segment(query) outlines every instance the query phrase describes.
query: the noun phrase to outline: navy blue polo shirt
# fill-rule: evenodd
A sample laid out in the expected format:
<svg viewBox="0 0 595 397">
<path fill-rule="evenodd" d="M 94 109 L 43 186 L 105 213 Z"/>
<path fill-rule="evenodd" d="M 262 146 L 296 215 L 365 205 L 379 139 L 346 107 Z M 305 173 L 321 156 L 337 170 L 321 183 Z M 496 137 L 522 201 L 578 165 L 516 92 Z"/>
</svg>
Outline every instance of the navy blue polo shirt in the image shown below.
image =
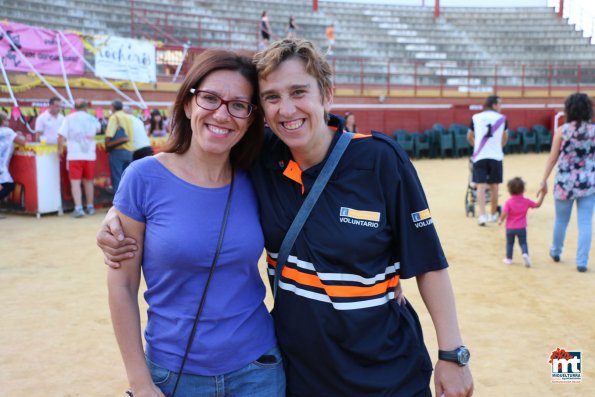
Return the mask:
<svg viewBox="0 0 595 397">
<path fill-rule="evenodd" d="M 374 133 L 370 136 L 357 135 L 350 143 L 297 239 L 282 273 L 273 314 L 279 343 L 285 355 L 288 396 L 431 396 L 429 385 L 432 368 L 416 313 L 410 305 L 400 307 L 394 299 L 394 288 L 401 278 L 410 278 L 429 271 L 442 269 L 448 266 L 433 224 L 427 201 L 416 173 L 407 155 L 392 139 L 381 133 Z M 252 174 L 261 209 L 261 217 L 270 278 L 274 275 L 277 254 L 286 232 L 326 161 L 303 171 L 292 159 L 289 149 L 269 131 L 263 154 Z M 332 116 L 330 125 L 337 128 L 332 147 L 336 142 L 343 128 L 338 119 Z"/>
</svg>

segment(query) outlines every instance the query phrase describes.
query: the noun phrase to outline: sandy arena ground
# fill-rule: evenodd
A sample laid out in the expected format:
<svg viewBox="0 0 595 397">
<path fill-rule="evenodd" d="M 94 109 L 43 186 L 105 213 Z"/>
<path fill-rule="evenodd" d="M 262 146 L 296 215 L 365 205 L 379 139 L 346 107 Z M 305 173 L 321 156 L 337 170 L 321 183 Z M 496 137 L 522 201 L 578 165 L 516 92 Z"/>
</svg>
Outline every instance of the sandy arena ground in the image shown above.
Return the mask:
<svg viewBox="0 0 595 397">
<path fill-rule="evenodd" d="M 450 271 L 456 294 L 459 318 L 465 342 L 472 351 L 472 368 L 477 397 L 540 396 L 595 396 L 595 261 L 592 257 L 588 274 L 578 274 L 574 264 L 576 245 L 576 219 L 572 220 L 567 236 L 567 248 L 560 263 L 553 263 L 548 255 L 554 213 L 552 196 L 548 195 L 542 208 L 529 212 L 529 248 L 535 267 L 527 269 L 521 264 L 519 248 L 515 247 L 514 264 L 508 267 L 501 262 L 505 247 L 504 228 L 493 224 L 483 228 L 478 227 L 475 218 L 465 218 L 464 197 L 467 184 L 468 166 L 466 159 L 415 161 L 430 203 L 433 217 L 451 266 Z M 110 323 L 106 292 L 105 269 L 94 236 L 105 210 L 100 210 L 97 216 L 76 220 L 68 216 L 47 215 L 38 220 L 34 216 L 10 215 L 0 221 L 0 295 L 2 302 L 0 310 L 0 396 L 64 397 L 83 396 L 122 396 L 128 384 Z M 582 352 L 583 379 L 581 384 L 551 384 L 549 354 L 558 347 Z M 505 160 L 505 179 L 521 175 L 528 183 L 527 194 L 534 196 L 546 158 L 545 154 L 509 155 Z M 421 317 L 428 347 L 435 360 L 437 351 L 433 327 L 413 281 L 404 281 L 405 295 L 412 301 Z M 503 191 L 500 196 L 502 202 L 509 196 Z"/>
</svg>

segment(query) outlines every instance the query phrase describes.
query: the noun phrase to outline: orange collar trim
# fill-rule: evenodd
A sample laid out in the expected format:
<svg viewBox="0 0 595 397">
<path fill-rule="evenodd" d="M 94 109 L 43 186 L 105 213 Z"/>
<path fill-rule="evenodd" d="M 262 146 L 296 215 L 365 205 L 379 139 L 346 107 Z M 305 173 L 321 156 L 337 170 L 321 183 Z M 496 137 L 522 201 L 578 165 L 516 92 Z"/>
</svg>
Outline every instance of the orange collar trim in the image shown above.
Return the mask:
<svg viewBox="0 0 595 397">
<path fill-rule="evenodd" d="M 292 180 L 300 184 L 302 188 L 302 194 L 304 194 L 305 189 L 302 180 L 302 171 L 298 164 L 294 160 L 290 160 L 287 167 L 286 168 L 283 173 L 283 175 Z"/>
</svg>

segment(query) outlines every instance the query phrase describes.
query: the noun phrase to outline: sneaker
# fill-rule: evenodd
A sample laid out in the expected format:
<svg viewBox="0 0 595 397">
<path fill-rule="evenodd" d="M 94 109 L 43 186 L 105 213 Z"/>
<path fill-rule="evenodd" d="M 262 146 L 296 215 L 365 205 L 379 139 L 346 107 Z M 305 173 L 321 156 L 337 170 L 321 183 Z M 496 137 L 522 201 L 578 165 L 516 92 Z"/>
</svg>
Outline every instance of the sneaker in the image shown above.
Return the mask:
<svg viewBox="0 0 595 397">
<path fill-rule="evenodd" d="M 550 252 L 550 257 L 552 258 L 554 262 L 560 262 L 560 256 L 558 255 L 554 255 L 551 253 Z"/>
<path fill-rule="evenodd" d="M 490 222 L 494 223 L 498 222 L 499 217 L 497 213 L 493 214 L 489 216 L 488 215 L 489 221 Z"/>
<path fill-rule="evenodd" d="M 74 218 L 79 218 L 84 217 L 85 214 L 82 208 L 78 208 L 80 209 L 76 209 L 73 211 L 71 216 Z"/>
<path fill-rule="evenodd" d="M 502 260 L 504 264 L 509 265 L 513 264 L 512 263 L 512 259 L 508 258 L 505 258 Z"/>
<path fill-rule="evenodd" d="M 522 257 L 523 261 L 525 265 L 525 267 L 530 268 L 532 265 L 532 263 L 528 254 L 523 254 Z"/>
<path fill-rule="evenodd" d="M 485 226 L 485 225 L 488 220 L 488 216 L 486 215 L 480 215 L 478 219 L 478 225 L 481 226 Z"/>
<path fill-rule="evenodd" d="M 89 215 L 95 215 L 96 213 L 96 211 L 94 207 L 90 206 L 86 208 L 86 214 Z"/>
<path fill-rule="evenodd" d="M 577 267 L 578 272 L 585 273 L 583 272 L 587 272 L 587 267 L 585 266 L 577 266 Z"/>
</svg>

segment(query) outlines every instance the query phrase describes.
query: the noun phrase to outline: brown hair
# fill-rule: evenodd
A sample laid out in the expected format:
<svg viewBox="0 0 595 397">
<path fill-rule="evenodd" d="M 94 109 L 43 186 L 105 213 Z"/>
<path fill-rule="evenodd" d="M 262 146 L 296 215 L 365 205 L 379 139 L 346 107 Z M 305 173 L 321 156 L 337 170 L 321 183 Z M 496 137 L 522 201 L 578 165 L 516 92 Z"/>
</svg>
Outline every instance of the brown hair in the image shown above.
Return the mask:
<svg viewBox="0 0 595 397">
<path fill-rule="evenodd" d="M 328 93 L 332 92 L 333 86 L 331 67 L 321 53 L 311 41 L 302 39 L 284 39 L 272 43 L 265 49 L 254 56 L 254 60 L 258 73 L 260 79 L 265 78 L 271 73 L 278 68 L 280 64 L 289 59 L 296 58 L 302 60 L 305 66 L 306 72 L 316 79 L 322 99 L 326 98 Z M 325 113 L 325 119 L 328 117 Z"/>
<path fill-rule="evenodd" d="M 590 122 L 593 116 L 593 106 L 591 98 L 587 94 L 578 92 L 567 97 L 565 101 L 565 108 L 566 122 L 569 123 L 575 121 L 576 123 L 577 130 L 583 122 Z"/>
<path fill-rule="evenodd" d="M 497 105 L 499 102 L 501 98 L 499 96 L 493 95 L 487 97 L 484 103 L 484 107 L 487 109 L 493 109 L 495 105 Z"/>
<path fill-rule="evenodd" d="M 508 190 L 511 195 L 516 195 L 523 194 L 525 190 L 525 183 L 520 177 L 516 177 L 510 180 L 509 180 L 507 184 Z"/>
<path fill-rule="evenodd" d="M 207 76 L 216 71 L 220 70 L 237 71 L 250 83 L 253 89 L 251 103 L 257 105 L 259 95 L 258 80 L 255 66 L 250 58 L 232 51 L 217 49 L 209 49 L 200 54 L 196 59 L 177 92 L 172 111 L 171 124 L 171 134 L 164 152 L 181 154 L 186 152 L 190 147 L 192 136 L 191 120 L 186 117 L 185 107 L 195 96 L 190 92 L 190 88 L 197 88 Z M 264 120 L 261 110 L 257 107 L 251 114 L 252 122 L 243 137 L 231 150 L 230 157 L 233 168 L 248 169 L 257 158 L 264 139 Z"/>
</svg>

